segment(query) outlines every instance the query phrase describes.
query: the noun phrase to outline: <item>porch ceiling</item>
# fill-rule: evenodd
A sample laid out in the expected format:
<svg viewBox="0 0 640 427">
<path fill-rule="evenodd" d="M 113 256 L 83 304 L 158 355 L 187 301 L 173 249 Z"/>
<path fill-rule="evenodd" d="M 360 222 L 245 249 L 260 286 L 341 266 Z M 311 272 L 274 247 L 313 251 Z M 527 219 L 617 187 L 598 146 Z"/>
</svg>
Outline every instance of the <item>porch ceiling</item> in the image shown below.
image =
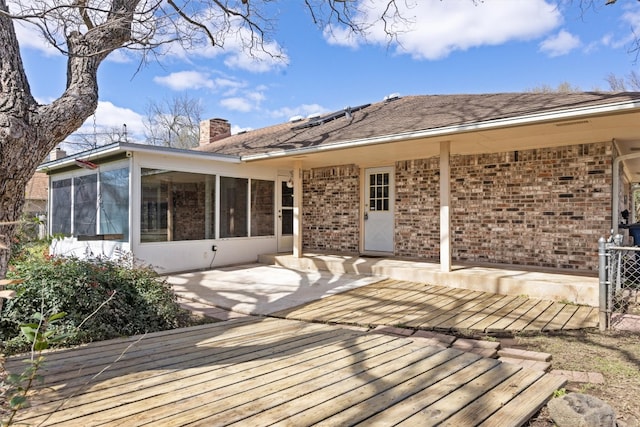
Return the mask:
<svg viewBox="0 0 640 427">
<path fill-rule="evenodd" d="M 374 166 L 387 165 L 396 161 L 439 156 L 441 142 L 450 141 L 452 155 L 460 155 L 503 152 L 615 140 L 622 154 L 638 153 L 638 158 L 625 161 L 625 170 L 638 181 L 640 177 L 640 112 L 636 111 L 609 115 L 594 116 L 565 120 L 470 131 L 457 131 L 453 129 L 449 133 L 423 138 L 356 146 L 350 148 L 328 147 L 319 150 L 258 160 L 256 162 L 289 167 L 296 161 L 300 161 L 303 168 L 325 167 L 340 164 L 355 163 L 362 166 Z"/>
</svg>

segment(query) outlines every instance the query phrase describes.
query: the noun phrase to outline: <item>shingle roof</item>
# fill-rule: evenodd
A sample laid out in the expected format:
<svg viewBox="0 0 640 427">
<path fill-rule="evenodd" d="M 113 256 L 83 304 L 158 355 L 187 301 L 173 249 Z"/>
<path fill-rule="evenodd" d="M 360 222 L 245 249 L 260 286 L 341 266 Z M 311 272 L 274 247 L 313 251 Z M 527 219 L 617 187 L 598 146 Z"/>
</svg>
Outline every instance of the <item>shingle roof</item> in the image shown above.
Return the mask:
<svg viewBox="0 0 640 427">
<path fill-rule="evenodd" d="M 284 123 L 231 136 L 197 148 L 202 151 L 240 156 L 301 148 L 305 148 L 361 139 L 484 122 L 536 114 L 633 101 L 640 101 L 640 92 L 618 93 L 577 92 L 573 93 L 509 93 L 462 95 L 438 95 L 408 96 L 371 104 L 353 112 L 350 118 L 344 114 L 316 126 L 310 126 L 311 118 L 301 122 Z"/>
</svg>

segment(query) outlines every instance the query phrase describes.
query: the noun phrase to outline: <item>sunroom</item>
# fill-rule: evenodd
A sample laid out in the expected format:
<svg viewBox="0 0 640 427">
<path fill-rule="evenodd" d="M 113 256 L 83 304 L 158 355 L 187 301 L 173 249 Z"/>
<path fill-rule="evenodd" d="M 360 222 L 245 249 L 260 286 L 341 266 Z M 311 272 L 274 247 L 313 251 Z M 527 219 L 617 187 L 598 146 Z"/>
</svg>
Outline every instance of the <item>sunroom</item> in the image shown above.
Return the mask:
<svg viewBox="0 0 640 427">
<path fill-rule="evenodd" d="M 95 256 L 114 257 L 121 253 L 131 253 L 136 259 L 150 264 L 159 271 L 171 272 L 256 261 L 258 254 L 292 250 L 293 236 L 293 189 L 291 171 L 268 167 L 242 164 L 237 157 L 216 154 L 127 143 L 116 143 L 93 150 L 52 160 L 41 165 L 39 170 L 49 175 L 49 232 L 55 238 L 51 248 L 52 254 L 78 257 Z"/>
</svg>

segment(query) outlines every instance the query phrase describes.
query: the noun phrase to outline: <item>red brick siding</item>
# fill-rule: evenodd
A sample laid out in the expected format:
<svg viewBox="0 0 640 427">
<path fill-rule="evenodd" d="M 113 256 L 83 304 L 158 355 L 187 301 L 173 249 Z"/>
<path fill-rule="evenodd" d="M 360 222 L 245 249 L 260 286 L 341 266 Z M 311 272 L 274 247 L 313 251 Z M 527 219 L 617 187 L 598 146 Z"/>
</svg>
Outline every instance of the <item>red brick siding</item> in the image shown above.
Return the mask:
<svg viewBox="0 0 640 427">
<path fill-rule="evenodd" d="M 597 270 L 597 239 L 610 228 L 611 216 L 612 155 L 610 143 L 597 143 L 558 148 L 542 149 L 477 156 L 452 156 L 452 209 L 453 255 L 454 260 L 515 264 L 571 269 Z"/>
<path fill-rule="evenodd" d="M 395 166 L 395 255 L 409 257 L 417 257 L 437 260 L 439 255 L 439 158 L 425 159 L 397 162 Z"/>
<path fill-rule="evenodd" d="M 607 142 L 563 147 L 481 155 L 451 156 L 451 175 L 452 259 L 456 261 L 521 265 L 579 270 L 597 270 L 597 239 L 607 234 L 611 221 L 612 164 L 612 144 Z M 354 252 L 358 250 L 359 232 L 359 168 L 355 165 L 305 170 L 303 189 L 303 245 L 305 250 L 319 250 Z M 395 164 L 395 255 L 420 258 L 437 261 L 439 256 L 439 158 L 401 161 Z"/>
<path fill-rule="evenodd" d="M 357 252 L 359 247 L 359 198 L 360 192 L 359 169 L 356 165 L 346 165 L 333 167 L 308 170 L 303 172 L 303 203 L 302 226 L 303 246 L 304 250 L 312 250 L 346 252 Z"/>
</svg>

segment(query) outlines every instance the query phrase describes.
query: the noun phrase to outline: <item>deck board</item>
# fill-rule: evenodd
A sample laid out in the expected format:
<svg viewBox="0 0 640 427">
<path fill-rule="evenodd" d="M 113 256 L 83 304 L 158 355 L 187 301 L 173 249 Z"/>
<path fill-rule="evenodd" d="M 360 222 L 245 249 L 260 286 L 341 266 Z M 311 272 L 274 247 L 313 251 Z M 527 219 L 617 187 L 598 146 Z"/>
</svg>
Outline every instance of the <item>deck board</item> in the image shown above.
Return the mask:
<svg viewBox="0 0 640 427">
<path fill-rule="evenodd" d="M 502 408 L 515 408 L 509 402 L 522 396 L 535 400 L 528 408 L 541 405 L 555 390 L 558 380 L 530 382 L 533 390 L 522 380 L 516 395 L 505 385 L 529 371 L 457 349 L 423 345 L 406 338 L 343 328 L 322 324 L 263 317 L 249 317 L 219 323 L 90 344 L 74 349 L 46 353 L 45 383 L 31 400 L 32 406 L 19 412 L 17 423 L 51 426 L 142 425 L 176 426 L 181 425 L 353 425 L 359 423 L 393 425 L 417 417 L 425 410 L 437 411 L 439 419 L 467 419 L 469 404 L 500 396 L 501 406 L 484 414 L 483 419 L 511 419 L 512 413 L 501 414 Z M 14 373 L 22 367 L 19 356 L 8 359 L 6 367 Z"/>
<path fill-rule="evenodd" d="M 290 319 L 332 323 L 339 323 L 369 327 L 383 325 L 444 332 L 506 334 L 529 332 L 594 328 L 598 325 L 597 309 L 558 302 L 529 298 L 525 296 L 507 296 L 469 290 L 393 280 L 385 280 L 306 304 L 296 308 L 275 312 L 272 316 Z"/>
</svg>

